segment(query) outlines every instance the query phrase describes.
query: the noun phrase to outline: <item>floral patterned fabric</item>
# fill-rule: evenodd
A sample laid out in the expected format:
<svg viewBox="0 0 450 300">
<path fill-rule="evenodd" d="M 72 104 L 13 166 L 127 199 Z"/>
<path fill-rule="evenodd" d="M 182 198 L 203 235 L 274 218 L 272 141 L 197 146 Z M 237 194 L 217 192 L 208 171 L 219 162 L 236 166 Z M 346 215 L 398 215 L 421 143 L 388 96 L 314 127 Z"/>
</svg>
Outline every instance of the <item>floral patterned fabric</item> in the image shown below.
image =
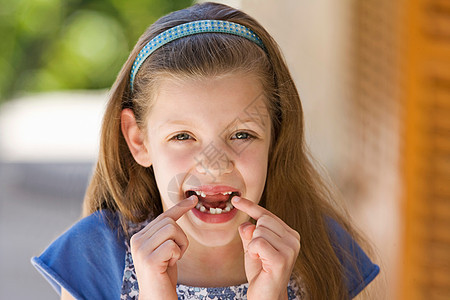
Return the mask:
<svg viewBox="0 0 450 300">
<path fill-rule="evenodd" d="M 224 300 L 247 299 L 246 295 L 248 287 L 248 283 L 235 286 L 211 288 L 212 287 L 195 287 L 179 284 L 177 284 L 177 292 L 179 300 Z M 127 249 L 125 259 L 125 264 L 122 287 L 121 300 L 134 300 L 138 299 L 139 291 L 138 283 L 136 277 L 133 261 L 130 249 L 129 242 L 126 243 Z M 302 300 L 306 299 L 306 294 L 303 288 L 298 286 L 295 280 L 292 279 L 289 283 L 287 289 L 289 300 L 293 300 L 295 299 Z M 139 224 L 130 226 L 130 236 L 138 231 L 147 225 L 150 221 L 147 221 Z"/>
</svg>

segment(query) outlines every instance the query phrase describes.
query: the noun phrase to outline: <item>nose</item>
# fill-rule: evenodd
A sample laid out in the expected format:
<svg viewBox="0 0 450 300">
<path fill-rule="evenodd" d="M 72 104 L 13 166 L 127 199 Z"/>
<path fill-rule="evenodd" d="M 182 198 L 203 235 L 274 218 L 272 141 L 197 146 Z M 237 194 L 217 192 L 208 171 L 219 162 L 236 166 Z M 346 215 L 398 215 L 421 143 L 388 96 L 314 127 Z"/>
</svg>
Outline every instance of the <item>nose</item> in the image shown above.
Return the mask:
<svg viewBox="0 0 450 300">
<path fill-rule="evenodd" d="M 219 146 L 218 143 L 212 142 L 205 147 L 195 156 L 196 164 L 196 170 L 201 174 L 206 174 L 212 176 L 214 179 L 221 176 L 232 172 L 234 168 L 234 162 L 231 158 L 229 154 L 224 148 Z"/>
</svg>

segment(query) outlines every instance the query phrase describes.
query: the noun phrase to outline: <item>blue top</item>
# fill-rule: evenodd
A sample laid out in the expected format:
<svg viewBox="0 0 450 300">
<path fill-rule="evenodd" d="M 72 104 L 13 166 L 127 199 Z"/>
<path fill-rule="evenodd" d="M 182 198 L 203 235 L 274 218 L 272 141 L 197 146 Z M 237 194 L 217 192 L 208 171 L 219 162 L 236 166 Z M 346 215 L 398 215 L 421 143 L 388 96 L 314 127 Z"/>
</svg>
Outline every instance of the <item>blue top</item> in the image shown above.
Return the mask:
<svg viewBox="0 0 450 300">
<path fill-rule="evenodd" d="M 65 289 L 76 299 L 120 299 L 124 274 L 127 249 L 124 237 L 119 229 L 118 218 L 114 213 L 105 210 L 96 212 L 78 222 L 57 239 L 38 257 L 33 257 L 31 262 L 37 269 L 50 283 L 57 292 L 61 294 L 61 287 Z M 336 254 L 345 268 L 346 282 L 349 293 L 349 298 L 353 298 L 379 274 L 379 267 L 371 262 L 367 256 L 346 231 L 335 222 L 331 220 L 330 224 L 332 240 L 341 244 L 350 249 L 357 259 L 356 265 L 362 277 L 356 272 L 354 264 L 350 264 L 337 250 Z"/>
</svg>

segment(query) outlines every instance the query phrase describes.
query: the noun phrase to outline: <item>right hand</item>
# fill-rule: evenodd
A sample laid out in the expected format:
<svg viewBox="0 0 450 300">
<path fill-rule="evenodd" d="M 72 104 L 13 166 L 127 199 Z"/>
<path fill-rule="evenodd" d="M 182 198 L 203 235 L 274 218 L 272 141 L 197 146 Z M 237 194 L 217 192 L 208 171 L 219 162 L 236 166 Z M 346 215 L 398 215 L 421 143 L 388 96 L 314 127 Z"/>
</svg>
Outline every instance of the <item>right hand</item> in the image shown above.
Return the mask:
<svg viewBox="0 0 450 300">
<path fill-rule="evenodd" d="M 196 196 L 191 196 L 177 204 L 160 215 L 140 231 L 133 235 L 130 241 L 131 250 L 139 288 L 139 299 L 177 299 L 176 287 L 177 281 L 177 262 L 184 254 L 188 246 L 188 240 L 186 235 L 176 221 L 187 212 L 196 206 L 198 199 Z"/>
</svg>

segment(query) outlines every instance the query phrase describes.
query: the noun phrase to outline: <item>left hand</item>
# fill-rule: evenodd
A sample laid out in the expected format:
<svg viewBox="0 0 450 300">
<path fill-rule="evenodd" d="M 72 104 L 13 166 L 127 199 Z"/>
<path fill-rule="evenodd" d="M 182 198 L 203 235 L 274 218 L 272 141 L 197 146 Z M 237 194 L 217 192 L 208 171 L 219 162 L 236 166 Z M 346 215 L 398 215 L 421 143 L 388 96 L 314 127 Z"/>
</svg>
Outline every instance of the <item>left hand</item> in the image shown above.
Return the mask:
<svg viewBox="0 0 450 300">
<path fill-rule="evenodd" d="M 246 222 L 240 225 L 239 232 L 243 245 L 245 256 L 245 271 L 249 286 L 247 294 L 248 299 L 288 299 L 287 294 L 287 288 L 293 268 L 300 250 L 300 237 L 299 233 L 291 228 L 279 218 L 271 212 L 247 199 L 238 197 L 235 197 L 231 200 L 234 207 L 244 212 L 257 221 L 256 225 Z"/>
</svg>

